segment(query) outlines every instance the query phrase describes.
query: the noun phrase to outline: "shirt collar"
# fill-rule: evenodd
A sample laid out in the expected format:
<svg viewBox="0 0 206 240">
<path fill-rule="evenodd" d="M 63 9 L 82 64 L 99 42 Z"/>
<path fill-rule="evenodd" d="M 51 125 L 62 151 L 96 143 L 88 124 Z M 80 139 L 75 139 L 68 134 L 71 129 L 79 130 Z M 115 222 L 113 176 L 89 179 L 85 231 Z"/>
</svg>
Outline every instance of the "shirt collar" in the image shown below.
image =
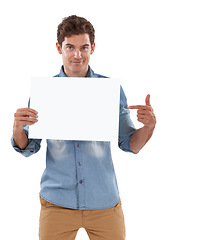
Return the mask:
<svg viewBox="0 0 206 240">
<path fill-rule="evenodd" d="M 90 66 L 88 66 L 88 72 L 86 76 L 87 77 L 93 77 L 94 75 L 94 73 Z M 59 77 L 67 77 L 67 76 L 64 72 L 64 66 L 62 65 L 60 70 Z"/>
</svg>

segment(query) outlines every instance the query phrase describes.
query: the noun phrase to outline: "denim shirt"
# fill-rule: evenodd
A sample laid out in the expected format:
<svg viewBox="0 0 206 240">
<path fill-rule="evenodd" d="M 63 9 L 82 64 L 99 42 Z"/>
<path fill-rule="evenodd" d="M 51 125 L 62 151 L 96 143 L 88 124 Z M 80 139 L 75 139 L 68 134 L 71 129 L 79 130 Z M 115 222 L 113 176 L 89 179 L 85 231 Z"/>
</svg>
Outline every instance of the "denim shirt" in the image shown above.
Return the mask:
<svg viewBox="0 0 206 240">
<path fill-rule="evenodd" d="M 120 201 L 120 197 L 114 168 L 112 159 L 110 142 L 106 141 L 94 141 L 60 140 L 53 140 L 47 139 L 46 168 L 43 173 L 41 180 L 40 196 L 47 201 L 63 207 L 75 209 L 103 209 L 112 207 Z M 130 148 L 129 143 L 132 135 L 136 129 L 131 120 L 126 97 L 120 84 L 119 126 L 118 145 L 121 150 L 133 153 Z M 13 148 L 27 158 L 39 151 L 41 144 L 41 139 L 29 139 L 29 143 L 26 149 L 22 150 L 16 145 L 12 136 L 11 141 Z M 106 77 L 95 73 L 94 73 L 90 66 L 86 77 Z M 59 74 L 54 77 L 66 77 L 63 66 L 62 66 Z M 24 129 L 28 137 L 29 126 L 25 125 Z"/>
</svg>

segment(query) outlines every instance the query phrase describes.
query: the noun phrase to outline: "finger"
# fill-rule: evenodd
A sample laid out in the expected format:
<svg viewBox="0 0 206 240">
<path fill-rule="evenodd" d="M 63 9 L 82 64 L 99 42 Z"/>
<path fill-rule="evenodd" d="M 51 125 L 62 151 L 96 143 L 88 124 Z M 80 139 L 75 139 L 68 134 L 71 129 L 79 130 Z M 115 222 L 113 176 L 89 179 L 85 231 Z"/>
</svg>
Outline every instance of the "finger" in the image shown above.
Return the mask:
<svg viewBox="0 0 206 240">
<path fill-rule="evenodd" d="M 138 121 L 144 124 L 144 125 L 148 124 L 148 121 L 150 120 L 142 118 L 138 118 Z"/>
<path fill-rule="evenodd" d="M 26 125 L 33 125 L 38 121 L 33 122 L 29 121 L 25 121 L 21 120 L 23 121 L 15 121 L 14 124 L 16 127 L 22 127 L 22 128 Z"/>
<path fill-rule="evenodd" d="M 19 122 L 17 121 L 22 122 L 24 121 L 29 122 L 33 122 L 34 123 L 38 121 L 38 119 L 29 117 L 17 117 L 16 116 L 15 121 Z"/>
<path fill-rule="evenodd" d="M 128 109 L 139 109 L 139 106 L 141 105 L 132 105 L 128 106 Z"/>
<path fill-rule="evenodd" d="M 131 105 L 127 107 L 129 108 L 127 109 L 137 109 L 137 105 Z"/>
<path fill-rule="evenodd" d="M 137 110 L 137 113 L 140 114 L 147 115 L 151 115 L 152 112 L 148 110 Z"/>
<path fill-rule="evenodd" d="M 144 124 L 145 124 L 146 120 L 147 119 L 141 118 L 137 118 L 138 121 Z"/>
<path fill-rule="evenodd" d="M 149 120 L 150 118 L 150 116 L 139 114 L 137 116 L 138 119 L 144 119 Z"/>
<path fill-rule="evenodd" d="M 150 121 L 150 119 L 146 117 L 138 116 L 137 119 L 138 121 L 142 120 L 140 121 Z"/>
<path fill-rule="evenodd" d="M 152 107 L 147 105 L 132 105 L 127 108 L 132 109 L 141 109 L 139 110 L 143 109 L 141 110 L 147 110 L 152 111 Z"/>
<path fill-rule="evenodd" d="M 16 112 L 20 112 L 25 111 L 31 112 L 36 114 L 39 113 L 35 110 L 31 108 L 19 108 L 19 110 L 18 108 Z"/>
<path fill-rule="evenodd" d="M 18 122 L 21 123 L 16 125 L 21 126 L 19 125 L 23 126 L 28 125 L 33 125 L 37 122 L 35 122 L 22 121 Z"/>
<path fill-rule="evenodd" d="M 146 97 L 145 102 L 147 106 L 151 106 L 150 101 L 150 95 L 149 93 Z"/>
<path fill-rule="evenodd" d="M 23 111 L 19 111 L 14 114 L 15 117 L 18 117 L 25 116 L 37 118 L 38 116 L 38 115 L 32 112 L 25 110 Z"/>
</svg>

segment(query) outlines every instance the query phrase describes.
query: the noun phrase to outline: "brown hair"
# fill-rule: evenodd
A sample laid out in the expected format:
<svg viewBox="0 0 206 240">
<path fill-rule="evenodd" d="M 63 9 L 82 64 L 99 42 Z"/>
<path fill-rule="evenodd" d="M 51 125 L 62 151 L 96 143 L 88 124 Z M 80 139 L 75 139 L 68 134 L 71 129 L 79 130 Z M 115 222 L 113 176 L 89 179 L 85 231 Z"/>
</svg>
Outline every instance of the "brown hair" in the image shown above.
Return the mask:
<svg viewBox="0 0 206 240">
<path fill-rule="evenodd" d="M 95 31 L 93 25 L 88 21 L 84 18 L 76 16 L 77 15 L 71 15 L 73 16 L 68 16 L 70 17 L 63 18 L 62 22 L 58 25 L 57 34 L 57 40 L 61 47 L 62 45 L 63 40 L 64 42 L 65 37 L 70 37 L 73 35 L 77 35 L 87 33 L 89 36 L 91 45 L 93 45 L 95 37 Z"/>
</svg>

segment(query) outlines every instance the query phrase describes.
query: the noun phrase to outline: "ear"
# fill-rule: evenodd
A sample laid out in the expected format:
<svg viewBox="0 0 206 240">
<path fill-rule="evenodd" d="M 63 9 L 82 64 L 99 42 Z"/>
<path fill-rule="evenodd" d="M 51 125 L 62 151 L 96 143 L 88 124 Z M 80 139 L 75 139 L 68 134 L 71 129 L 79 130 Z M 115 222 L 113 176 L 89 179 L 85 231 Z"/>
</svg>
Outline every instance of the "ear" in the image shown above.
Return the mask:
<svg viewBox="0 0 206 240">
<path fill-rule="evenodd" d="M 59 43 L 57 41 L 56 45 L 57 51 L 60 53 L 58 54 L 62 54 L 62 49 Z"/>
<path fill-rule="evenodd" d="M 91 50 L 90 54 L 94 54 L 93 53 L 95 49 L 95 43 L 93 43 L 92 47 L 91 45 Z"/>
</svg>

